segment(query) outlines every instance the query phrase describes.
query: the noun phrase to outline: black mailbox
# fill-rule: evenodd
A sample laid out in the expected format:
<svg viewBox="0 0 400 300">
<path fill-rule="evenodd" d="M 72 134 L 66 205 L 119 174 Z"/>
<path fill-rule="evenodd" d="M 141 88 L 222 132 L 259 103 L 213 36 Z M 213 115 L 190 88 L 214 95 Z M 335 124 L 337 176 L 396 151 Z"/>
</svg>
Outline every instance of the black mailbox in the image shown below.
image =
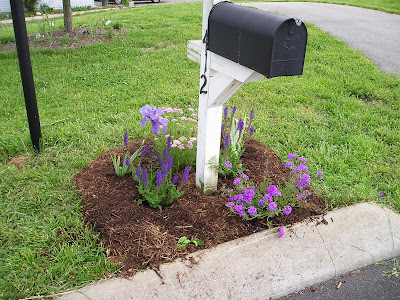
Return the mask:
<svg viewBox="0 0 400 300">
<path fill-rule="evenodd" d="M 302 75 L 303 69 L 307 39 L 307 30 L 304 24 L 299 20 L 233 4 L 229 2 L 221 2 L 214 6 L 210 13 L 208 23 L 208 38 L 207 49 L 215 53 L 260 73 L 269 78 L 280 76 Z"/>
</svg>

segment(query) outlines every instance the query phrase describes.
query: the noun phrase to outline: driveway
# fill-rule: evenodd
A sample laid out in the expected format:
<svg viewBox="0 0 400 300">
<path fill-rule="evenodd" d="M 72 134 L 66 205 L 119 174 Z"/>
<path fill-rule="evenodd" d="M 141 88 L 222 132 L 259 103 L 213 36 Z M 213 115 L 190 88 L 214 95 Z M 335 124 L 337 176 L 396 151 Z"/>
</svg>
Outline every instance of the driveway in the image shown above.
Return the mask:
<svg viewBox="0 0 400 300">
<path fill-rule="evenodd" d="M 378 68 L 387 73 L 395 72 L 400 75 L 400 15 L 390 14 L 378 11 L 349 6 L 318 3 L 294 2 L 271 2 L 267 3 L 242 3 L 242 5 L 254 7 L 264 10 L 298 18 L 305 22 L 311 23 L 328 32 L 339 39 L 344 41 L 351 47 L 361 50 L 376 64 Z"/>
</svg>

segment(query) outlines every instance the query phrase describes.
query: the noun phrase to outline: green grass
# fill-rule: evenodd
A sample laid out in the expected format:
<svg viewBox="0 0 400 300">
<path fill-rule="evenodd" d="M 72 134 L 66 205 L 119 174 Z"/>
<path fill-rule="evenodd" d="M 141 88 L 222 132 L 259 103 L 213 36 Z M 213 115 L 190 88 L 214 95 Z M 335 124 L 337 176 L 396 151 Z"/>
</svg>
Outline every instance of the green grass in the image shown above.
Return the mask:
<svg viewBox="0 0 400 300">
<path fill-rule="evenodd" d="M 389 13 L 400 14 L 400 1 L 396 0 L 236 0 L 235 2 L 309 2 L 326 3 L 346 5 L 354 6 L 371 9 L 377 10 Z"/>
<path fill-rule="evenodd" d="M 2 104 L 0 112 L 0 298 L 20 298 L 38 294 L 44 295 L 83 285 L 112 273 L 118 268 L 110 264 L 93 231 L 82 222 L 82 201 L 74 186 L 74 176 L 91 161 L 108 149 L 122 144 L 122 135 L 127 131 L 133 139 L 143 137 L 145 133 L 141 129 L 139 108 L 147 104 L 155 106 L 196 107 L 198 99 L 199 65 L 186 58 L 186 41 L 192 39 L 200 39 L 202 7 L 200 3 L 175 5 L 149 6 L 121 11 L 92 13 L 74 18 L 74 24 L 91 25 L 110 18 L 130 30 L 124 38 L 117 41 L 58 51 L 52 49 L 32 51 L 31 56 L 43 137 L 42 153 L 36 156 L 32 153 L 16 52 L 0 53 L 1 67 Z M 228 102 L 242 110 L 256 109 L 256 139 L 268 145 L 283 159 L 290 151 L 308 157 L 312 171 L 323 169 L 325 180 L 316 187 L 329 203 L 330 209 L 365 201 L 376 201 L 400 211 L 399 129 L 400 125 L 400 81 L 398 76 L 382 74 L 366 57 L 315 27 L 308 25 L 309 39 L 303 76 L 271 79 L 247 84 Z M 7 161 L 28 151 L 31 155 L 22 171 Z M 28 23 L 28 32 L 35 33 L 39 29 L 35 23 Z M 5 38 L 13 33 L 3 28 L 0 32 L 0 37 Z M 380 191 L 386 195 L 383 199 L 379 196 Z"/>
</svg>

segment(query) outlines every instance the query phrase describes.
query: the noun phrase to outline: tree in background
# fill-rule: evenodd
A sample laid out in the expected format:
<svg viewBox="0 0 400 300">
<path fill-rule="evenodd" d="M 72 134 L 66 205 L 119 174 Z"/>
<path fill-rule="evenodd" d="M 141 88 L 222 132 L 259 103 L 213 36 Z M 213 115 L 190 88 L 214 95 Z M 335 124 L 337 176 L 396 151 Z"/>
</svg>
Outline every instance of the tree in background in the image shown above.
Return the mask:
<svg viewBox="0 0 400 300">
<path fill-rule="evenodd" d="M 72 13 L 71 2 L 70 0 L 63 0 L 63 6 L 64 24 L 64 31 L 67 32 L 71 32 L 73 29 Z"/>
</svg>

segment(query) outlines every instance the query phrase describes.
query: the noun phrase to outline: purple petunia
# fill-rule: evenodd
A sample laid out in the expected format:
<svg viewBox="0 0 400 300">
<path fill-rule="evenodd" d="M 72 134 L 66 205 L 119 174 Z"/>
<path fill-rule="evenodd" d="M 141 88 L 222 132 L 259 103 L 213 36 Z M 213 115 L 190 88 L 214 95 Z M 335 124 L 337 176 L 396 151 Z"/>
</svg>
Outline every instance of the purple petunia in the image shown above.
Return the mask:
<svg viewBox="0 0 400 300">
<path fill-rule="evenodd" d="M 292 210 L 292 207 L 289 205 L 285 206 L 283 208 L 283 214 L 288 215 L 290 215 Z"/>
<path fill-rule="evenodd" d="M 298 160 L 303 163 L 307 163 L 308 161 L 308 159 L 303 157 L 299 157 Z"/>
<path fill-rule="evenodd" d="M 233 200 L 238 201 L 236 202 L 241 202 L 245 199 L 244 198 L 243 194 L 238 194 L 233 196 Z"/>
<path fill-rule="evenodd" d="M 269 194 L 265 194 L 262 199 L 265 201 L 266 200 L 270 201 L 269 202 L 273 201 L 273 197 Z"/>
<path fill-rule="evenodd" d="M 272 212 L 276 210 L 277 208 L 277 204 L 273 202 L 270 202 L 268 205 L 268 210 L 272 211 Z"/>
<path fill-rule="evenodd" d="M 235 203 L 233 202 L 229 202 L 225 204 L 225 206 L 230 208 L 231 207 L 235 205 Z"/>
<path fill-rule="evenodd" d="M 236 185 L 241 184 L 241 179 L 239 178 L 235 178 L 233 181 L 233 185 Z"/>
<path fill-rule="evenodd" d="M 232 167 L 232 163 L 229 161 L 225 161 L 224 165 L 225 165 L 226 168 L 231 169 Z"/>
<path fill-rule="evenodd" d="M 298 173 L 305 172 L 309 173 L 310 172 L 305 164 L 299 164 L 293 171 Z"/>
<path fill-rule="evenodd" d="M 285 168 L 289 168 L 294 167 L 294 162 L 286 162 L 285 166 L 287 167 Z"/>
<path fill-rule="evenodd" d="M 323 171 L 319 170 L 316 174 L 316 178 L 318 178 L 323 179 L 323 176 L 321 176 L 325 173 Z"/>
<path fill-rule="evenodd" d="M 258 206 L 263 206 L 264 204 L 264 199 L 260 199 L 258 203 Z"/>
<path fill-rule="evenodd" d="M 281 196 L 281 192 L 279 191 L 275 185 L 270 185 L 267 189 L 267 193 L 271 195 L 272 196 Z"/>
<path fill-rule="evenodd" d="M 254 216 L 257 212 L 257 210 L 254 206 L 250 206 L 247 211 L 250 216 Z"/>
<path fill-rule="evenodd" d="M 244 173 L 242 173 L 241 176 L 243 178 L 247 181 L 249 180 L 249 177 Z"/>
<path fill-rule="evenodd" d="M 243 211 L 243 205 L 239 204 L 236 204 L 234 207 L 234 211 L 238 213 L 244 212 Z"/>
<path fill-rule="evenodd" d="M 284 230 L 283 226 L 280 226 L 279 229 L 280 233 L 279 231 L 278 238 L 282 238 L 284 234 Z"/>
<path fill-rule="evenodd" d="M 386 197 L 385 196 L 382 192 L 379 193 L 381 197 L 382 198 Z"/>
<path fill-rule="evenodd" d="M 298 156 L 294 153 L 289 153 L 288 155 L 288 159 L 293 159 L 297 157 Z"/>
<path fill-rule="evenodd" d="M 128 133 L 125 133 L 123 137 L 124 141 L 124 146 L 128 146 L 129 140 Z"/>
</svg>

